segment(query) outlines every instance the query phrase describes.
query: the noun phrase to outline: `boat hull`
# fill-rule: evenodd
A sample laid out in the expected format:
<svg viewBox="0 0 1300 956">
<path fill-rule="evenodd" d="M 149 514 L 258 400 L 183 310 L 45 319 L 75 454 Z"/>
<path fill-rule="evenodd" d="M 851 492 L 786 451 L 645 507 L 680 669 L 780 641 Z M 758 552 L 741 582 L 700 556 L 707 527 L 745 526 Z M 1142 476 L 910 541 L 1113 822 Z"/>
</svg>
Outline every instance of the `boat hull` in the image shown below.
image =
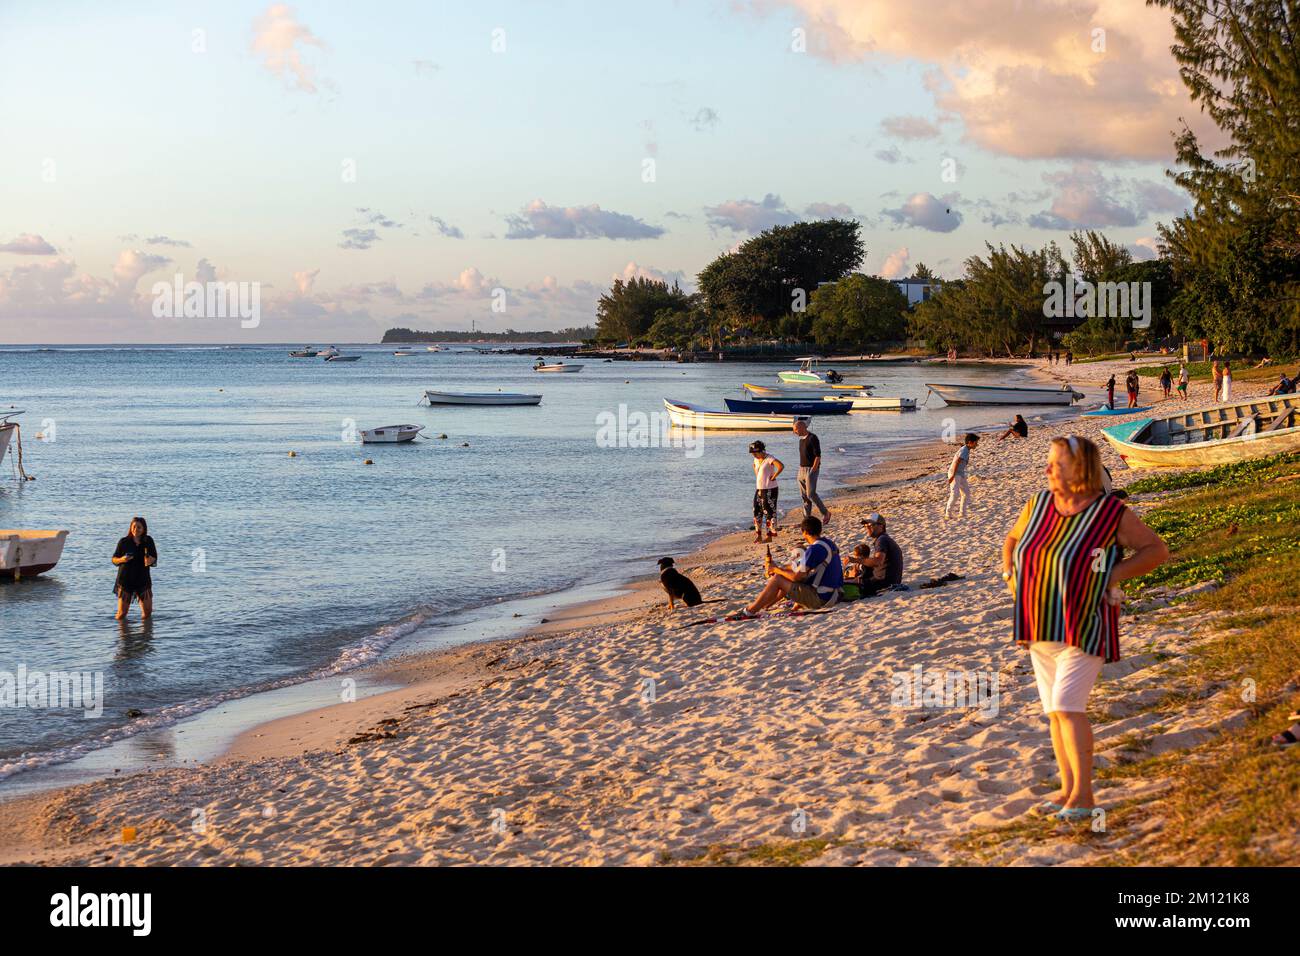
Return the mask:
<svg viewBox="0 0 1300 956">
<path fill-rule="evenodd" d="M 783 415 L 770 415 L 735 413 L 701 409 L 695 406 L 664 399 L 664 404 L 673 426 L 713 430 L 747 431 L 776 430 L 791 430 L 796 420 L 802 420 L 805 416 Z"/>
<path fill-rule="evenodd" d="M 0 580 L 16 580 L 48 571 L 55 567 L 61 556 L 68 531 L 0 529 Z"/>
<path fill-rule="evenodd" d="M 7 423 L 0 426 L 0 463 L 2 463 L 13 435 L 18 427 L 13 423 Z"/>
<path fill-rule="evenodd" d="M 819 400 L 825 396 L 869 394 L 871 386 L 859 385 L 842 386 L 844 385 L 813 387 L 809 386 L 803 387 L 794 386 L 776 387 L 746 383 L 741 386 L 755 399 L 804 400 Z"/>
<path fill-rule="evenodd" d="M 824 377 L 818 373 L 814 373 L 793 371 L 787 371 L 783 372 L 779 372 L 777 377 L 780 381 L 795 384 L 826 384 Z"/>
<path fill-rule="evenodd" d="M 759 400 L 755 399 L 748 400 L 726 398 L 723 403 L 728 412 L 793 415 L 823 415 L 846 414 L 851 410 L 851 404 L 847 400 L 843 403 L 825 400 L 788 401 L 776 399 Z"/>
<path fill-rule="evenodd" d="M 1222 465 L 1285 453 L 1300 452 L 1300 396 L 1279 396 L 1251 401 L 1232 403 L 1152 418 L 1143 418 L 1104 428 L 1101 433 L 1130 468 L 1193 467 Z M 1258 423 L 1243 434 L 1237 431 L 1255 416 Z M 1280 415 L 1287 416 L 1282 427 L 1270 429 Z"/>
<path fill-rule="evenodd" d="M 1071 405 L 1078 394 L 1067 386 L 1061 389 L 1045 389 L 955 384 L 940 384 L 926 383 L 926 387 L 942 398 L 947 405 Z"/>
<path fill-rule="evenodd" d="M 917 400 L 912 398 L 879 396 L 842 397 L 837 396 L 826 396 L 823 401 L 829 404 L 847 403 L 853 411 L 912 411 L 917 408 Z"/>
<path fill-rule="evenodd" d="M 534 371 L 541 373 L 576 373 L 581 371 L 584 366 L 580 363 L 575 365 L 551 365 L 535 366 Z"/>
<path fill-rule="evenodd" d="M 364 444 L 395 443 L 403 443 L 413 441 L 422 430 L 424 426 L 408 425 L 397 425 L 361 430 L 361 439 Z"/>
<path fill-rule="evenodd" d="M 517 406 L 522 405 L 538 405 L 542 399 L 542 395 L 536 394 L 504 393 L 451 393 L 426 390 L 425 397 L 431 405 Z"/>
<path fill-rule="evenodd" d="M 354 362 L 359 360 L 362 357 L 358 355 L 334 355 L 326 358 L 325 361 L 330 362 Z"/>
</svg>

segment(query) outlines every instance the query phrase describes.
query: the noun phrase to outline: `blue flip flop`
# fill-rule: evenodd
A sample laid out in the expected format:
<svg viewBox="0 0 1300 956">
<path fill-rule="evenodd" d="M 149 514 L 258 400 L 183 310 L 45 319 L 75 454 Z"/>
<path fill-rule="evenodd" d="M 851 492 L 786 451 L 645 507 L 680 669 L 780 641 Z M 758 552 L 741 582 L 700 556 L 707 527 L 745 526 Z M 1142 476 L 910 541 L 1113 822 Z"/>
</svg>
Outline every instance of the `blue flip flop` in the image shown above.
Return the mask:
<svg viewBox="0 0 1300 956">
<path fill-rule="evenodd" d="M 1067 822 L 1083 822 L 1091 820 L 1094 808 L 1075 808 L 1062 809 L 1059 813 L 1054 814 L 1055 818 Z"/>
<path fill-rule="evenodd" d="M 1042 816 L 1053 816 L 1064 810 L 1061 804 L 1050 801 L 1045 801 L 1034 808 L 1035 812 Z"/>
</svg>

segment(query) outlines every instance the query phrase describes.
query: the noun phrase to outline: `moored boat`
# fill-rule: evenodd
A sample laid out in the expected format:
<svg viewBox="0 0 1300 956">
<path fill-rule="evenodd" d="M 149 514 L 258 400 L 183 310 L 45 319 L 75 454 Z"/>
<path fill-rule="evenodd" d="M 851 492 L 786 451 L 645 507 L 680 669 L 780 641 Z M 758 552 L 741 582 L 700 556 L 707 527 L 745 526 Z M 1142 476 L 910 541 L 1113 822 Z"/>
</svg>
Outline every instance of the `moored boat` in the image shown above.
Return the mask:
<svg viewBox="0 0 1300 956">
<path fill-rule="evenodd" d="M 798 416 L 844 414 L 851 410 L 851 404 L 849 400 L 843 402 L 813 399 L 801 401 L 793 401 L 774 399 L 739 399 L 725 398 L 724 403 L 725 409 L 729 412 L 794 415 Z"/>
<path fill-rule="evenodd" d="M 915 410 L 917 406 L 917 400 L 913 398 L 861 395 L 863 396 L 854 396 L 829 395 L 823 398 L 824 402 L 830 404 L 846 404 L 853 410 L 898 411 L 906 411 Z"/>
<path fill-rule="evenodd" d="M 1212 466 L 1284 453 L 1300 451 L 1300 395 L 1283 395 L 1208 407 L 1203 409 L 1137 419 L 1106 427 L 1101 433 L 1130 468 Z"/>
<path fill-rule="evenodd" d="M 873 386 L 863 385 L 843 385 L 765 386 L 748 383 L 743 383 L 742 387 L 752 398 L 759 399 L 768 398 L 786 400 L 816 400 L 829 395 L 869 395 Z"/>
<path fill-rule="evenodd" d="M 392 353 L 396 357 L 412 357 L 421 354 L 417 352 L 409 350 L 397 350 Z"/>
<path fill-rule="evenodd" d="M 325 349 L 319 350 L 316 354 L 316 356 L 328 360 L 330 357 L 340 355 L 339 351 L 333 346 L 330 346 Z"/>
<path fill-rule="evenodd" d="M 793 384 L 819 384 L 830 385 L 842 382 L 842 376 L 833 370 L 822 372 L 818 370 L 818 364 L 824 360 L 817 357 L 806 357 L 798 359 L 800 366 L 797 371 L 780 371 L 777 376 L 780 381 Z"/>
<path fill-rule="evenodd" d="M 926 383 L 926 387 L 942 398 L 947 405 L 1069 405 L 1084 395 L 1075 391 L 1067 384 L 1058 389 L 1025 387 L 977 385 L 950 383 L 944 384 Z"/>
<path fill-rule="evenodd" d="M 15 581 L 53 569 L 61 556 L 69 530 L 36 530 L 0 529 L 0 580 L 7 579 Z"/>
<path fill-rule="evenodd" d="M 424 397 L 432 405 L 475 405 L 479 406 L 538 405 L 542 399 L 542 395 L 498 392 L 488 393 L 462 393 L 425 390 Z"/>
<path fill-rule="evenodd" d="M 288 352 L 290 357 L 299 358 L 307 358 L 316 357 L 320 352 L 311 346 L 307 346 L 302 349 Z"/>
<path fill-rule="evenodd" d="M 715 430 L 790 430 L 796 421 L 806 416 L 736 413 L 704 409 L 695 405 L 663 399 L 673 426 Z"/>
<path fill-rule="evenodd" d="M 539 362 L 533 366 L 534 371 L 548 373 L 575 373 L 581 371 L 584 366 L 581 364 L 566 364 L 562 362 L 551 364 L 546 364 Z"/>
<path fill-rule="evenodd" d="M 4 458 L 11 440 L 18 428 L 18 424 L 14 422 L 9 421 L 7 417 L 0 417 L 0 464 L 3 464 Z"/>
<path fill-rule="evenodd" d="M 339 353 L 326 357 L 326 362 L 354 362 L 360 360 L 361 356 L 359 355 L 346 355 Z"/>
<path fill-rule="evenodd" d="M 363 443 L 399 443 L 412 441 L 417 437 L 424 426 L 409 424 L 402 424 L 362 430 L 360 434 Z"/>
</svg>

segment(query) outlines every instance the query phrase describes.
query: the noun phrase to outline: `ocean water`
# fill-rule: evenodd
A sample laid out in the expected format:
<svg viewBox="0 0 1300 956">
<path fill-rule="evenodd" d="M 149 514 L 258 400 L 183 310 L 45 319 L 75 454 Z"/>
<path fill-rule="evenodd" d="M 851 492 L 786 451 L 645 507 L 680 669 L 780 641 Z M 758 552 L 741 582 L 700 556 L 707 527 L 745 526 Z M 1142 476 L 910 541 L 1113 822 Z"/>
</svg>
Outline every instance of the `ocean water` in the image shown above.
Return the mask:
<svg viewBox="0 0 1300 956">
<path fill-rule="evenodd" d="M 657 426 L 664 396 L 716 408 L 745 381 L 774 382 L 779 365 L 589 362 L 578 375 L 538 375 L 528 357 L 453 350 L 398 359 L 387 346 L 344 348 L 364 354 L 356 364 L 292 358 L 280 347 L 0 348 L 0 412 L 20 408 L 27 482 L 12 480 L 14 448 L 0 465 L 0 528 L 68 528 L 65 554 L 54 572 L 0 587 L 0 672 L 89 672 L 103 676 L 104 712 L 95 719 L 68 708 L 0 708 L 0 779 L 70 757 L 240 695 L 361 666 L 406 637 L 436 630 L 455 613 L 516 598 L 653 573 L 658 555 L 684 553 L 706 534 L 749 525 L 753 478 L 746 447 L 756 433 L 705 433 L 700 446 L 682 447 L 682 433 L 638 428 L 638 413 Z M 1006 420 L 1006 409 L 946 409 L 937 397 L 915 414 L 864 412 L 814 421 L 826 457 L 823 484 L 860 474 L 882 449 L 897 442 L 938 437 L 946 423 L 963 430 Z M 113 548 L 136 514 L 146 517 L 159 550 L 153 621 L 115 621 Z M 852 372 L 882 394 L 924 398 L 926 378 L 990 383 L 1021 379 L 1015 369 L 887 364 Z M 541 392 L 539 407 L 429 407 L 418 404 L 425 388 Z M 352 430 L 407 422 L 424 425 L 429 439 L 402 446 L 359 445 Z M 782 506 L 798 505 L 796 438 L 782 432 L 762 436 L 790 469 L 782 480 Z"/>
</svg>

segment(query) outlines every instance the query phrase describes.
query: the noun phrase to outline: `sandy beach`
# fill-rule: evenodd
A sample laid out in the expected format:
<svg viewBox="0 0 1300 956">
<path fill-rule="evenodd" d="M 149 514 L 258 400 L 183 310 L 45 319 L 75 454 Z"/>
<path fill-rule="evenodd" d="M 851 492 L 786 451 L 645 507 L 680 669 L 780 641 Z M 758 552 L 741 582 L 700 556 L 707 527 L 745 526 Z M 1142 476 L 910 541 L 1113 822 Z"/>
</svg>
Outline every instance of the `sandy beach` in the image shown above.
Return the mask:
<svg viewBox="0 0 1300 956">
<path fill-rule="evenodd" d="M 225 757 L 208 765 L 139 773 L 0 803 L 0 862 L 133 865 L 664 864 L 699 861 L 716 847 L 749 848 L 799 840 L 828 840 L 809 862 L 826 865 L 933 865 L 971 862 L 953 842 L 965 833 L 1018 819 L 1049 791 L 1056 770 L 1028 656 L 1010 642 L 1011 603 L 999 574 L 1001 542 L 1027 498 L 1043 487 L 1042 470 L 1050 438 L 1071 432 L 1097 439 L 1119 487 L 1135 478 L 1098 436 L 1105 418 L 1042 423 L 1031 420 L 1028 440 L 983 441 L 972 458 L 973 511 L 963 520 L 945 521 L 943 472 L 954 448 L 938 440 L 900 452 L 834 497 L 828 534 L 846 551 L 863 540 L 859 519 L 880 510 L 905 554 L 908 592 L 885 593 L 820 614 L 686 626 L 743 607 L 762 587 L 761 548 L 748 533 L 727 535 L 677 563 L 716 604 L 669 613 L 654 579 L 639 582 L 619 597 L 566 610 L 527 636 L 401 660 L 387 669 L 402 689 L 277 720 L 240 737 Z M 1161 688 L 1167 659 L 1201 639 L 1196 622 L 1175 606 L 1128 610 L 1121 626 L 1123 661 L 1107 666 L 1090 703 L 1110 720 L 1097 727 L 1098 767 L 1114 760 L 1116 747 L 1140 731 L 1150 754 L 1190 747 L 1240 715 L 1213 693 L 1188 706 L 1179 718 L 1130 711 L 1134 701 Z M 911 708 L 895 702 L 898 678 L 919 666 L 925 674 L 956 672 L 997 681 L 996 707 Z M 1100 861 L 1117 840 L 1141 841 L 1142 833 L 1111 838 L 1007 843 L 999 863 L 1072 864 Z M 1039 367 L 1035 373 L 1095 389 L 1113 371 L 1121 381 L 1130 362 Z M 1106 806 L 1149 797 L 1161 784 L 1133 776 L 1109 782 L 1097 795 Z M 794 545 L 796 517 L 788 511 L 777 553 Z M 1192 383 L 1189 405 L 1209 404 L 1209 385 Z M 962 578 L 931 590 L 917 585 L 950 572 Z M 1159 395 L 1154 379 L 1143 379 L 1144 400 Z M 1237 387 L 1242 398 L 1265 390 L 1251 382 Z"/>
</svg>

